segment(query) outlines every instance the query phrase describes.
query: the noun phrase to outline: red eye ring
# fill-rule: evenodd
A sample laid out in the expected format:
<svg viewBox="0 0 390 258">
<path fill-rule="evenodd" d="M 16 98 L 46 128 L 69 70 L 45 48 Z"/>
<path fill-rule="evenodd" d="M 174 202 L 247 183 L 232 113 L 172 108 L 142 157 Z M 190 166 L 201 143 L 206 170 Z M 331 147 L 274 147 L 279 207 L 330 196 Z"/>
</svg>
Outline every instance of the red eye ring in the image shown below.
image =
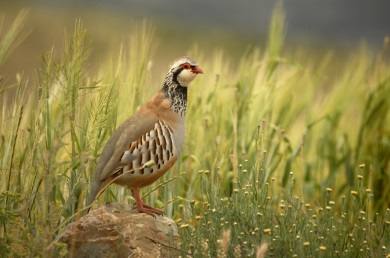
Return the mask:
<svg viewBox="0 0 390 258">
<path fill-rule="evenodd" d="M 188 63 L 185 63 L 180 66 L 184 69 L 190 69 L 191 67 L 192 66 Z"/>
</svg>

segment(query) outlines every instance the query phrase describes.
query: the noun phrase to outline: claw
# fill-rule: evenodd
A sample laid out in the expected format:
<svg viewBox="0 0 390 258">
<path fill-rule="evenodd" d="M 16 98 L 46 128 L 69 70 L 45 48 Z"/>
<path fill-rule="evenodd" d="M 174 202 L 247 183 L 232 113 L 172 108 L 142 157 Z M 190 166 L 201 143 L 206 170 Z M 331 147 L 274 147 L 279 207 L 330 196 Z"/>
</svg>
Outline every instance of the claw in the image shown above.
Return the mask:
<svg viewBox="0 0 390 258">
<path fill-rule="evenodd" d="M 141 213 L 145 213 L 150 215 L 154 217 L 156 217 L 156 215 L 160 215 L 162 216 L 166 214 L 164 212 L 160 210 L 149 206 L 144 204 L 138 205 L 138 203 L 136 209 Z"/>
</svg>

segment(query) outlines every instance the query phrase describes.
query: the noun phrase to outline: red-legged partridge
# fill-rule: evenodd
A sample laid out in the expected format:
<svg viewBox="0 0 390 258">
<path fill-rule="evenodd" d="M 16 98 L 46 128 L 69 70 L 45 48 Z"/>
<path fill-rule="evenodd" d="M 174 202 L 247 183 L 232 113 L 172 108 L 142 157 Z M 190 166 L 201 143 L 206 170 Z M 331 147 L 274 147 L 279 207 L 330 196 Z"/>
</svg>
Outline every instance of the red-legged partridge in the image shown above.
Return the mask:
<svg viewBox="0 0 390 258">
<path fill-rule="evenodd" d="M 144 187 L 151 184 L 167 172 L 177 160 L 182 151 L 185 139 L 185 122 L 187 99 L 187 87 L 198 75 L 204 73 L 195 60 L 189 57 L 177 59 L 167 74 L 161 90 L 144 105 L 131 117 L 121 124 L 115 131 L 105 146 L 96 167 L 92 187 L 87 206 L 90 206 L 106 187 L 112 183 L 118 184 L 130 188 L 135 199 L 137 210 L 154 216 L 163 214 L 164 212 L 144 204 L 139 195 L 139 188 Z"/>
</svg>

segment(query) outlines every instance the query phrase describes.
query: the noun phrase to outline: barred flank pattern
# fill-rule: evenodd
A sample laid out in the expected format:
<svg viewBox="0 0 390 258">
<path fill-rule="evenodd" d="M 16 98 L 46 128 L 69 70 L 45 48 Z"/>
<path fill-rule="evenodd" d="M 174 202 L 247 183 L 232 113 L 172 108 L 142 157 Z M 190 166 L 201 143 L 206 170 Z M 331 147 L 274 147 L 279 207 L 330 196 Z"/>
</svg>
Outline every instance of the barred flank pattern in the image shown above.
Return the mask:
<svg viewBox="0 0 390 258">
<path fill-rule="evenodd" d="M 121 161 L 129 164 L 124 168 L 124 173 L 130 172 L 132 174 L 138 174 L 136 173 L 144 174 L 153 173 L 157 171 L 173 157 L 174 150 L 174 146 L 172 134 L 173 132 L 169 125 L 160 119 L 155 125 L 153 129 L 144 135 L 139 138 L 138 140 L 131 143 L 128 150 L 124 152 L 121 158 Z M 139 168 L 147 162 L 154 159 L 155 165 L 151 167 L 140 169 Z"/>
</svg>

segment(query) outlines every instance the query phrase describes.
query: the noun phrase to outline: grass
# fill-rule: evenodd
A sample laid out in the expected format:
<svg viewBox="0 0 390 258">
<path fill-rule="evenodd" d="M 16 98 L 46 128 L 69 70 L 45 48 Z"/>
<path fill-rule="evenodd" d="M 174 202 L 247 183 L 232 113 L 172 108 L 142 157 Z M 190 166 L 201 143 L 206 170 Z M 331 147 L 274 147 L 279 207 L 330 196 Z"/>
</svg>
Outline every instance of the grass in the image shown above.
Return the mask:
<svg viewBox="0 0 390 258">
<path fill-rule="evenodd" d="M 153 185 L 143 190 L 145 202 L 164 209 L 178 224 L 184 253 L 190 253 L 196 257 L 262 257 L 263 253 L 276 257 L 385 257 L 390 255 L 389 165 L 390 157 L 390 123 L 389 119 L 390 73 L 388 56 L 389 38 L 385 39 L 383 53 L 373 53 L 365 47 L 351 50 L 341 64 L 333 54 L 314 57 L 303 49 L 283 50 L 285 32 L 282 7 L 277 7 L 272 19 L 267 48 L 254 48 L 243 52 L 237 66 L 224 51 L 217 51 L 210 57 L 195 48 L 187 50 L 195 57 L 206 74 L 196 79 L 189 91 L 186 144 L 183 155 L 171 171 Z M 0 95 L 3 99 L 1 108 L 0 177 L 0 253 L 2 257 L 54 256 L 45 249 L 68 222 L 77 219 L 77 211 L 84 207 L 93 172 L 103 146 L 115 128 L 158 89 L 164 75 L 152 74 L 153 38 L 154 30 L 150 24 L 142 23 L 134 27 L 130 40 L 117 46 L 103 63 L 89 64 L 93 44 L 81 22 L 77 21 L 72 33 L 66 33 L 61 57 L 55 58 L 53 49 L 43 55 L 41 65 L 33 75 L 17 75 L 18 81 L 14 86 L 1 81 Z M 22 29 L 26 13 L 21 13 L 10 29 L 0 31 L 0 52 L 5 59 L 25 34 Z M 127 189 L 111 186 L 100 199 L 100 204 L 110 201 L 133 202 Z M 12 97 L 8 88 L 17 88 Z"/>
</svg>

